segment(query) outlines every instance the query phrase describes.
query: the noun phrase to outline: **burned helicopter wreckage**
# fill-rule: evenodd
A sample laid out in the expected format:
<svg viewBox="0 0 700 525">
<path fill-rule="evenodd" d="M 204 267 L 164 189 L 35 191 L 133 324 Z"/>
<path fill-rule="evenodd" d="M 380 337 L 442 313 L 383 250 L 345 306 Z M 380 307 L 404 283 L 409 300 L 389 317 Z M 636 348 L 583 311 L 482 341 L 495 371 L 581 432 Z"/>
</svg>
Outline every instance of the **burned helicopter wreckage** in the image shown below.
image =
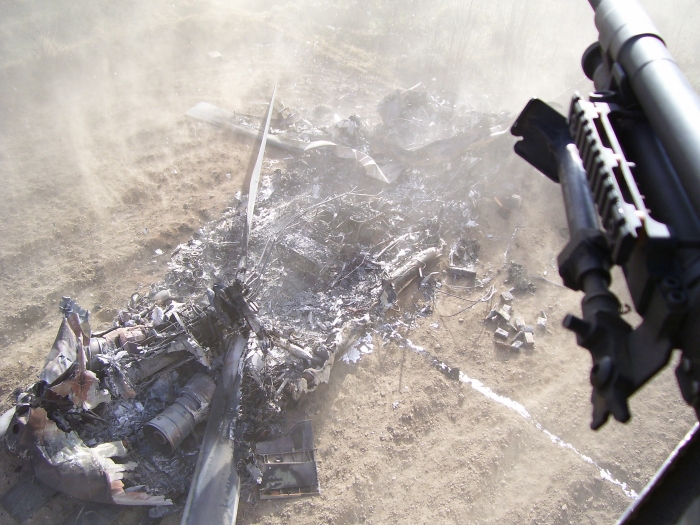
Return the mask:
<svg viewBox="0 0 700 525">
<path fill-rule="evenodd" d="M 188 115 L 262 140 L 259 162 L 266 144 L 288 151 L 285 157 L 267 161 L 258 188 L 249 195 L 255 206 L 254 223 L 245 197 L 173 252 L 166 277 L 144 297 L 135 294 L 108 330 L 93 331 L 88 313 L 68 297 L 61 302 L 62 324 L 38 382 L 17 396 L 17 406 L 5 415 L 7 450 L 30 461 L 37 480 L 80 499 L 106 503 L 182 507 L 189 492 L 183 524 L 196 512 L 193 498 L 217 498 L 230 509 L 225 522 L 234 523 L 239 491 L 268 498 L 319 493 L 310 422 L 281 437 L 285 407 L 328 382 L 334 364 L 374 332 L 390 338 L 391 328 L 383 329 L 384 311 L 396 307 L 399 293 L 417 281 L 423 293 L 403 316 L 430 315 L 436 289 L 446 277 L 461 280 L 473 288 L 485 287 L 489 280 L 478 260 L 479 206 L 490 200 L 483 182 L 498 169 L 507 143 L 499 144 L 509 116 L 459 110 L 438 97 L 415 88 L 387 96 L 377 108 L 384 121 L 370 131 L 356 115 L 320 128 L 283 107 L 269 106 L 268 123 L 275 135 L 260 134 L 250 123 L 252 119 L 200 103 Z M 222 468 L 201 458 L 228 454 L 227 494 L 203 495 L 202 478 Z M 432 270 L 449 250 L 449 262 L 440 262 L 448 276 Z M 197 425 L 207 419 L 215 420 L 203 433 Z M 499 193 L 504 202 L 521 202 Z M 492 162 L 479 162 L 490 154 Z"/>
</svg>

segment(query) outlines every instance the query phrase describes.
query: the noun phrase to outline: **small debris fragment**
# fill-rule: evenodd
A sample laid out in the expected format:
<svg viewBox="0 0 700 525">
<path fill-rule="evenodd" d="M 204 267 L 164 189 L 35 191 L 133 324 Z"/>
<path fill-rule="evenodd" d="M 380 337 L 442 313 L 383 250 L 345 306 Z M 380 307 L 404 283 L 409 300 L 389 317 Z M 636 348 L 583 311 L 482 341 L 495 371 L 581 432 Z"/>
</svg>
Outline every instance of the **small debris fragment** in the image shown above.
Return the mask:
<svg viewBox="0 0 700 525">
<path fill-rule="evenodd" d="M 415 254 L 411 254 L 406 259 L 399 261 L 399 264 L 388 274 L 388 278 L 382 279 L 380 301 L 383 307 L 387 308 L 395 303 L 400 293 L 415 279 L 421 274 L 422 270 L 428 264 L 441 255 L 443 246 L 441 241 L 440 246 L 429 248 Z"/>
<path fill-rule="evenodd" d="M 511 350 L 511 347 L 507 342 L 499 340 L 494 340 L 496 347 L 497 348 L 501 350 Z"/>
<path fill-rule="evenodd" d="M 448 271 L 455 277 L 466 277 L 467 279 L 474 280 L 476 277 L 476 272 L 473 268 L 467 267 L 450 266 L 452 265 L 448 266 Z"/>
<path fill-rule="evenodd" d="M 540 314 L 536 322 L 536 326 L 538 333 L 542 333 L 546 332 L 547 318 L 545 311 L 541 311 Z"/>
<path fill-rule="evenodd" d="M 494 309 L 488 314 L 485 320 L 486 321 L 494 322 L 500 325 L 502 323 L 509 323 L 510 319 L 510 315 L 509 315 L 501 310 Z"/>
<path fill-rule="evenodd" d="M 503 303 L 509 304 L 513 301 L 514 297 L 510 291 L 506 291 L 506 292 L 501 293 L 501 299 Z"/>
<path fill-rule="evenodd" d="M 501 217 L 508 220 L 511 214 L 511 209 L 503 204 L 498 198 L 494 197 L 494 200 L 498 206 L 498 212 Z"/>
<path fill-rule="evenodd" d="M 528 332 L 524 332 L 524 346 L 527 348 L 534 348 L 535 344 L 534 334 Z"/>
<path fill-rule="evenodd" d="M 452 247 L 450 251 L 448 270 L 453 277 L 465 277 L 470 280 L 476 279 L 476 272 L 475 265 L 478 259 L 479 245 L 476 240 L 471 240 L 459 239 Z"/>
<path fill-rule="evenodd" d="M 507 331 L 500 328 L 497 328 L 495 332 L 494 333 L 495 338 L 503 340 L 505 340 L 508 338 L 509 334 Z"/>
<path fill-rule="evenodd" d="M 519 194 L 514 194 L 507 198 L 505 204 L 508 208 L 512 210 L 520 208 L 522 205 L 522 198 Z"/>
</svg>

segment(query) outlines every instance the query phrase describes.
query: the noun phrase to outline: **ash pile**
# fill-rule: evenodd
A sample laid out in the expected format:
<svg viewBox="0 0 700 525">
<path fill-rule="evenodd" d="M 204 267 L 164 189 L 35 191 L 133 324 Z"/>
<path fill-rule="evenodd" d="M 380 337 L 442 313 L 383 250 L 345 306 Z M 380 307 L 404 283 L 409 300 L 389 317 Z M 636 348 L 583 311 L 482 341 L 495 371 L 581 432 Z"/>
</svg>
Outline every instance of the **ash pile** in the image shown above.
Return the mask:
<svg viewBox="0 0 700 525">
<path fill-rule="evenodd" d="M 281 104 L 273 108 L 268 146 L 280 150 L 263 163 L 259 185 L 252 224 L 246 223 L 247 197 L 239 195 L 220 220 L 209 224 L 173 252 L 167 275 L 144 298 L 136 293 L 107 330 L 93 331 L 88 313 L 68 297 L 61 302 L 62 325 L 38 382 L 17 396 L 17 406 L 3 416 L 7 449 L 30 462 L 37 480 L 79 499 L 127 505 L 154 505 L 152 517 L 181 509 L 197 490 L 194 482 L 204 469 L 199 450 L 226 441 L 232 473 L 244 499 L 316 494 L 319 490 L 309 423 L 283 436 L 285 408 L 329 381 L 334 362 L 355 360 L 372 345 L 372 334 L 390 338 L 393 326 L 431 314 L 436 292 L 448 279 L 470 289 L 484 288 L 486 300 L 493 297 L 491 266 L 479 260 L 480 208 L 494 205 L 505 220 L 523 201 L 502 187 L 487 184 L 511 153 L 506 134 L 509 114 L 488 114 L 457 107 L 418 87 L 389 94 L 376 108 L 383 121 L 371 129 L 357 116 L 316 123 Z M 201 103 L 187 113 L 190 117 L 255 138 L 261 135 L 251 118 Z M 515 342 L 532 343 L 532 331 L 509 320 L 510 294 L 486 319 L 496 325 L 495 337 L 503 344 L 512 328 Z M 514 293 L 533 293 L 534 286 L 521 270 L 513 274 Z M 292 477 L 278 472 L 286 465 Z"/>
</svg>

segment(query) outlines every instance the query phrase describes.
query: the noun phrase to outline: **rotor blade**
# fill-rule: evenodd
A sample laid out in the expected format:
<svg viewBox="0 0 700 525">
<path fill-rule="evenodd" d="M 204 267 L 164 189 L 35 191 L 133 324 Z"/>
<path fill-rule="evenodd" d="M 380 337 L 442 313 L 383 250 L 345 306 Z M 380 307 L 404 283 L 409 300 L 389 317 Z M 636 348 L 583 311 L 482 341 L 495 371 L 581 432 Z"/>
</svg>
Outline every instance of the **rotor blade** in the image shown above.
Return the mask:
<svg viewBox="0 0 700 525">
<path fill-rule="evenodd" d="M 235 456 L 235 448 L 234 429 L 241 396 L 240 385 L 243 362 L 242 357 L 247 345 L 247 338 L 238 334 L 230 340 L 221 377 L 218 381 L 203 440 L 182 518 L 181 525 L 232 525 L 236 523 L 240 486 Z"/>
<path fill-rule="evenodd" d="M 240 266 L 245 268 L 248 248 L 248 242 L 258 191 L 260 175 L 266 145 L 277 86 L 276 81 L 273 91 L 269 106 L 257 159 L 251 175 L 248 197 L 248 203 L 246 225 L 244 232 L 243 247 L 243 253 Z"/>
</svg>

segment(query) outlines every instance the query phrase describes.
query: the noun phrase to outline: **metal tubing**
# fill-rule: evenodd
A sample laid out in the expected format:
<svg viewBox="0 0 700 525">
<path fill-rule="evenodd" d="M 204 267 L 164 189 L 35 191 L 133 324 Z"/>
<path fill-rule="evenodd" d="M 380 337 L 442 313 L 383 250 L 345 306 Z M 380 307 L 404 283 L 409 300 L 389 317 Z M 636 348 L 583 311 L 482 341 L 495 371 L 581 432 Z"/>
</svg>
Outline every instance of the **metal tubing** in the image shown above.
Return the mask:
<svg viewBox="0 0 700 525">
<path fill-rule="evenodd" d="M 630 85 L 666 152 L 697 214 L 700 215 L 700 133 L 697 124 L 700 120 L 700 99 L 676 63 L 643 10 L 635 0 L 605 0 L 598 2 L 590 1 L 596 11 L 595 22 L 600 34 L 600 42 L 611 63 L 618 63 L 622 68 Z"/>
<path fill-rule="evenodd" d="M 694 207 L 697 214 L 700 210 L 700 174 L 697 169 L 700 164 L 700 133 L 696 124 L 700 121 L 700 99 L 661 42 L 655 39 L 643 38 L 627 53 L 623 54 L 620 58 L 623 67 L 640 67 L 639 72 L 630 79 L 632 87 L 652 126 L 658 135 Z M 644 66 L 637 66 L 644 61 L 648 61 Z"/>
<path fill-rule="evenodd" d="M 182 395 L 172 405 L 168 407 L 145 426 L 143 431 L 146 438 L 155 449 L 164 454 L 172 454 L 186 437 L 194 430 L 195 426 L 206 418 L 217 384 L 208 376 L 202 373 L 196 373 L 184 388 Z"/>
<path fill-rule="evenodd" d="M 592 195 L 589 188 L 584 167 L 575 145 L 571 142 L 564 146 L 560 146 L 557 158 L 559 176 L 565 207 L 570 236 L 573 237 L 577 231 L 585 229 L 598 230 L 598 220 Z"/>
</svg>

